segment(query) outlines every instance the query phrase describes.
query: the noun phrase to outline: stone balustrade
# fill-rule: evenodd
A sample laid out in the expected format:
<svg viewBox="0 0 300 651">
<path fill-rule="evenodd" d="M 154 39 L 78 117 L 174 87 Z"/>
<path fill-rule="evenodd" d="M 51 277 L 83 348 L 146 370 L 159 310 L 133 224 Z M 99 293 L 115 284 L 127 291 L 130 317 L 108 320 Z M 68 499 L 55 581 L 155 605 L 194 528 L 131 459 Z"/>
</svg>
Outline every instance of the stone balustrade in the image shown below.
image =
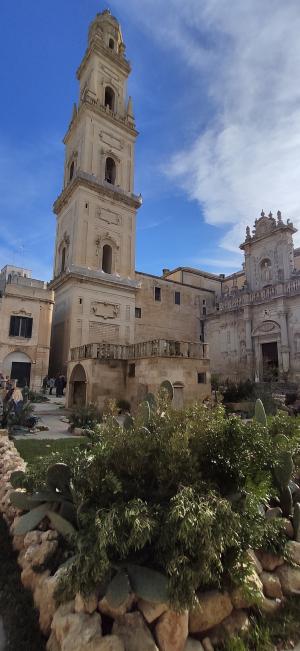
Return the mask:
<svg viewBox="0 0 300 651">
<path fill-rule="evenodd" d="M 218 304 L 218 312 L 225 311 L 236 310 L 243 306 L 268 302 L 276 298 L 283 296 L 290 296 L 300 294 L 300 277 L 291 280 L 285 283 L 279 283 L 275 285 L 269 286 L 257 291 L 250 292 L 245 289 L 237 290 L 235 293 L 228 296 L 222 296 Z"/>
<path fill-rule="evenodd" d="M 153 357 L 171 357 L 201 359 L 209 359 L 208 343 L 186 342 L 162 339 L 155 339 L 155 340 L 129 345 L 124 345 L 105 343 L 93 343 L 81 346 L 71 349 L 71 361 L 76 361 L 84 359 L 101 359 L 130 360 Z"/>
</svg>

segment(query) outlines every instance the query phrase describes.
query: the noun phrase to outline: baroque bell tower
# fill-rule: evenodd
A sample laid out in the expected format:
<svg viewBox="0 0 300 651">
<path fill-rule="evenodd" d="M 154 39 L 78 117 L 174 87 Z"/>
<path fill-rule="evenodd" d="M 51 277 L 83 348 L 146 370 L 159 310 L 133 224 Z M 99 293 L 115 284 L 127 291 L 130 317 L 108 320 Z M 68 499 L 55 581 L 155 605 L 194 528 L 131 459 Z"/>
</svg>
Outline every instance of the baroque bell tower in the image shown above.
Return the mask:
<svg viewBox="0 0 300 651">
<path fill-rule="evenodd" d="M 108 9 L 96 16 L 89 29 L 88 46 L 77 72 L 77 77 L 80 85 L 78 106 L 74 104 L 71 122 L 64 138 L 65 156 L 63 190 L 53 205 L 57 220 L 54 271 L 51 288 L 55 290 L 55 307 L 53 320 L 51 373 L 65 371 L 71 348 L 94 343 L 130 344 L 134 339 L 134 315 L 137 284 L 135 280 L 135 228 L 136 212 L 141 204 L 141 197 L 134 195 L 134 148 L 137 135 L 131 97 L 127 98 L 127 80 L 131 69 L 125 54 L 125 48 L 119 23 L 111 14 Z"/>
</svg>

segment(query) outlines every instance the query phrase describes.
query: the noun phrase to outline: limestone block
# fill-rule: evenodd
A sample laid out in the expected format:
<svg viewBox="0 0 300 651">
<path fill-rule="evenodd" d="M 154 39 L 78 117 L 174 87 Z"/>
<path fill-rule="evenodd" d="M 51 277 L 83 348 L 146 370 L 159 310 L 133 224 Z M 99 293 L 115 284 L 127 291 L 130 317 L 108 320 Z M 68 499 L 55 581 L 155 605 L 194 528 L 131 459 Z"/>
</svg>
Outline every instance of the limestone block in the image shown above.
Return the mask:
<svg viewBox="0 0 300 651">
<path fill-rule="evenodd" d="M 42 532 L 41 533 L 41 540 L 42 542 L 47 541 L 54 541 L 58 539 L 58 532 L 52 529 L 49 529 L 49 530 Z"/>
<path fill-rule="evenodd" d="M 202 641 L 202 644 L 204 651 L 214 651 L 214 648 L 212 643 L 209 637 L 205 637 Z"/>
<path fill-rule="evenodd" d="M 121 616 L 114 622 L 112 632 L 119 637 L 123 641 L 126 651 L 158 651 L 158 648 L 141 614 L 137 612 L 129 613 Z"/>
<path fill-rule="evenodd" d="M 286 545 L 286 549 L 288 556 L 289 561 L 294 564 L 300 565 L 300 542 L 292 541 L 288 541 Z"/>
<path fill-rule="evenodd" d="M 50 573 L 48 570 L 42 573 L 38 573 L 34 572 L 32 568 L 29 566 L 23 569 L 21 573 L 21 581 L 23 586 L 27 589 L 29 589 L 34 592 L 38 585 L 42 583 L 45 579 L 49 577 Z"/>
<path fill-rule="evenodd" d="M 61 647 L 61 651 L 94 651 L 100 647 L 98 646 L 102 639 L 101 620 L 101 616 L 95 612 L 91 615 L 81 612 L 82 613 L 67 612 L 74 608 L 74 602 L 71 602 L 58 608 L 54 615 L 51 627 L 55 634 L 57 640 Z"/>
<path fill-rule="evenodd" d="M 300 594 L 300 568 L 295 568 L 285 564 L 277 568 L 276 573 L 280 581 L 282 589 L 284 595 Z"/>
<path fill-rule="evenodd" d="M 259 576 L 263 570 L 263 568 L 260 561 L 257 556 L 257 555 L 253 550 L 249 549 L 247 553 L 248 559 L 252 565 L 254 565 L 256 571 Z"/>
<path fill-rule="evenodd" d="M 148 623 L 151 623 L 157 619 L 168 609 L 168 605 L 163 603 L 154 603 L 147 601 L 143 599 L 138 599 L 137 605 L 139 609 Z"/>
<path fill-rule="evenodd" d="M 189 632 L 194 633 L 201 632 L 209 629 L 217 625 L 226 617 L 231 614 L 233 607 L 230 597 L 228 593 L 221 593 L 215 590 L 204 593 L 198 595 L 199 604 L 195 609 L 190 612 L 189 623 Z"/>
<path fill-rule="evenodd" d="M 57 540 L 46 540 L 40 543 L 42 544 L 34 545 L 30 545 L 27 549 L 25 553 L 25 561 L 31 565 L 37 567 L 41 566 L 56 552 L 58 545 Z"/>
<path fill-rule="evenodd" d="M 93 651 L 126 651 L 123 641 L 117 636 L 115 635 L 107 635 L 109 636 L 105 636 L 93 647 Z"/>
<path fill-rule="evenodd" d="M 204 651 L 204 648 L 200 641 L 197 640 L 190 637 L 188 637 L 185 645 L 183 651 Z"/>
<path fill-rule="evenodd" d="M 275 599 L 277 598 L 280 599 L 283 597 L 280 581 L 277 575 L 273 573 L 265 572 L 265 571 L 261 574 L 260 578 L 262 582 L 264 594 L 268 597 Z"/>
<path fill-rule="evenodd" d="M 188 636 L 188 610 L 183 613 L 178 613 L 168 610 L 162 614 L 155 627 L 155 634 L 161 651 L 183 651 L 184 646 Z"/>
<path fill-rule="evenodd" d="M 258 550 L 256 554 L 262 566 L 263 570 L 269 571 L 272 572 L 278 567 L 284 564 L 284 559 L 271 553 L 266 552 L 262 550 Z"/>
<path fill-rule="evenodd" d="M 104 596 L 98 603 L 98 608 L 99 612 L 112 618 L 112 619 L 116 619 L 116 618 L 126 614 L 131 608 L 133 604 L 135 599 L 134 594 L 129 594 L 126 600 L 117 608 L 113 608 L 106 599 Z"/>
<path fill-rule="evenodd" d="M 61 647 L 57 640 L 57 639 L 54 632 L 52 631 L 50 636 L 47 642 L 46 646 L 46 650 L 49 651 L 61 651 Z"/>
<path fill-rule="evenodd" d="M 210 632 L 210 639 L 213 645 L 221 642 L 229 637 L 234 637 L 237 633 L 246 631 L 249 627 L 249 622 L 248 617 L 246 612 L 242 610 L 235 610 L 216 627 Z"/>
<path fill-rule="evenodd" d="M 33 545 L 37 545 L 41 543 L 42 537 L 42 532 L 37 530 L 35 530 L 27 533 L 24 538 L 24 547 L 29 547 Z"/>
<path fill-rule="evenodd" d="M 295 538 L 294 537 L 294 529 L 293 525 L 290 520 L 286 519 L 283 520 L 284 524 L 284 529 L 287 536 L 288 537 L 291 539 Z"/>
<path fill-rule="evenodd" d="M 54 575 L 47 578 L 40 584 L 38 584 L 34 592 L 34 602 L 39 611 L 39 622 L 42 632 L 47 636 L 50 632 L 51 623 L 56 609 L 56 603 L 54 595 L 61 577 L 62 570 L 59 569 Z"/>
<path fill-rule="evenodd" d="M 264 613 L 268 615 L 271 615 L 277 612 L 280 608 L 282 604 L 281 600 L 279 599 L 272 599 L 265 597 L 261 600 L 261 601 L 259 605 L 260 610 Z"/>
<path fill-rule="evenodd" d="M 76 613 L 83 612 L 91 614 L 95 611 L 97 610 L 98 600 L 96 593 L 93 593 L 86 597 L 85 597 L 79 593 L 77 593 L 75 599 L 75 611 Z"/>
</svg>

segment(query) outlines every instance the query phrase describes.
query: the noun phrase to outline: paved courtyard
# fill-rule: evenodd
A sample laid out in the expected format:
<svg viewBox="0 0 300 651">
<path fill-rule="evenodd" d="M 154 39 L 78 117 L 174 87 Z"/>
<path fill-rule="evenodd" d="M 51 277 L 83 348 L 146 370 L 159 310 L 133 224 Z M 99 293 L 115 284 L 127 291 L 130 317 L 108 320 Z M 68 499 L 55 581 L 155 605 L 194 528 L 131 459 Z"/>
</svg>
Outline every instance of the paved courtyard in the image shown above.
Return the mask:
<svg viewBox="0 0 300 651">
<path fill-rule="evenodd" d="M 44 425 L 50 429 L 46 431 L 26 432 L 21 432 L 14 435 L 15 439 L 23 438 L 46 439 L 58 439 L 72 436 L 68 431 L 69 423 L 61 420 L 69 416 L 64 406 L 65 398 L 57 398 L 54 396 L 46 396 L 49 397 L 49 402 L 34 404 L 34 412 L 40 419 L 39 424 Z"/>
</svg>

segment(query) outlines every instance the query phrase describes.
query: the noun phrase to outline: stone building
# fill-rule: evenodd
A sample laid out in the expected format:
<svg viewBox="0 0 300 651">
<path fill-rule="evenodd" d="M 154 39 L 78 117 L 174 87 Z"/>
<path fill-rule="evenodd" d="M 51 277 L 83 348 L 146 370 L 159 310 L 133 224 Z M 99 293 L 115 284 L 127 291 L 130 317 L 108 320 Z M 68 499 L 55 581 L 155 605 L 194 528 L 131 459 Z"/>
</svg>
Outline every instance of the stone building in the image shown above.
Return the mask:
<svg viewBox="0 0 300 651">
<path fill-rule="evenodd" d="M 279 210 L 275 219 L 271 212 L 268 217 L 262 212 L 260 218 L 255 220 L 254 228 L 252 234 L 247 226 L 245 242 L 239 247 L 245 252 L 244 270 L 223 279 L 217 292 L 215 306 L 207 315 L 205 327 L 206 336 L 211 345 L 211 370 L 224 378 L 240 379 L 249 377 L 258 381 L 285 380 L 300 382 L 300 249 L 293 250 L 293 235 L 296 231 L 291 222 L 283 220 Z"/>
<path fill-rule="evenodd" d="M 179 405 L 188 399 L 205 398 L 210 394 L 210 381 L 208 347 L 203 341 L 204 325 L 202 317 L 203 307 L 213 301 L 213 291 L 188 282 L 184 285 L 166 272 L 163 278 L 135 272 L 135 246 L 136 214 L 143 200 L 134 191 L 134 148 L 137 135 L 131 98 L 126 96 L 126 84 L 130 69 L 119 24 L 109 11 L 96 15 L 89 29 L 88 46 L 77 72 L 80 87 L 78 107 L 74 106 L 71 122 L 65 137 L 65 162 L 63 188 L 54 205 L 57 222 L 54 271 L 51 287 L 55 292 L 51 350 L 51 373 L 68 372 L 68 404 L 91 402 L 102 404 L 107 397 L 125 398 L 134 403 L 150 391 L 156 391 L 164 379 L 173 383 L 175 403 Z"/>
<path fill-rule="evenodd" d="M 31 278 L 31 274 L 29 270 L 7 265 L 0 273 L 0 369 L 3 374 L 19 381 L 19 385 L 29 384 L 34 390 L 40 390 L 42 381 L 48 370 L 52 313 L 54 298 L 53 291 L 48 289 L 46 283 Z"/>
</svg>

